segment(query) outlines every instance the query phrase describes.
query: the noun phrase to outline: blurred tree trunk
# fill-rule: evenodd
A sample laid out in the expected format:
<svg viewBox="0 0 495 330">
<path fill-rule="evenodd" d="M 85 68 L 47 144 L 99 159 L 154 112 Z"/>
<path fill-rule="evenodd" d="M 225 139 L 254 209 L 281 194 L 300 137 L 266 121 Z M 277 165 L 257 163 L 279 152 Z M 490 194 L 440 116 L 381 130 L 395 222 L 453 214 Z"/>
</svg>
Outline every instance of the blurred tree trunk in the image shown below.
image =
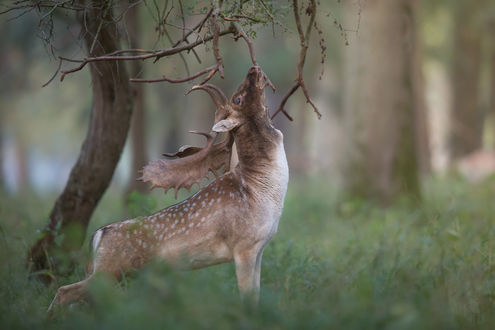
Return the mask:
<svg viewBox="0 0 495 330">
<path fill-rule="evenodd" d="M 407 194 L 420 198 L 418 171 L 418 127 L 422 127 L 426 133 L 426 124 L 419 125 L 416 111 L 421 108 L 417 106 L 419 88 L 415 86 L 415 43 L 415 0 L 371 0 L 363 3 L 363 13 L 358 38 L 350 41 L 349 53 L 345 55 L 347 60 L 346 75 L 345 116 L 349 134 L 350 150 L 347 161 L 346 185 L 350 193 L 355 195 L 378 200 L 387 205 L 399 194 Z"/>
<path fill-rule="evenodd" d="M 15 136 L 15 144 L 14 142 L 15 150 L 15 154 L 14 152 L 16 171 L 17 175 L 16 180 L 16 187 L 18 192 L 23 192 L 27 190 L 28 184 L 29 172 L 28 165 L 28 161 L 26 158 L 27 153 L 26 138 L 22 136 L 22 132 L 16 129 Z"/>
<path fill-rule="evenodd" d="M 131 169 L 128 187 L 127 194 L 135 190 L 142 193 L 148 191 L 147 184 L 135 179 L 139 177 L 138 172 L 147 164 L 145 119 L 144 98 L 144 85 L 139 83 L 133 83 L 131 87 L 133 99 L 133 111 L 130 134 L 131 138 Z M 129 36 L 130 48 L 139 48 L 139 37 L 140 33 L 139 28 L 139 6 L 135 6 L 129 10 L 127 17 L 127 29 Z M 135 77 L 142 73 L 143 66 L 141 61 L 132 61 L 130 64 L 130 72 L 132 77 Z"/>
<path fill-rule="evenodd" d="M 4 174 L 4 149 L 3 122 L 3 110 L 2 112 L 1 101 L 0 104 L 0 192 L 1 194 L 5 190 L 6 186 Z"/>
<path fill-rule="evenodd" d="M 479 87 L 481 52 L 481 32 L 479 28 L 477 2 L 462 0 L 458 4 L 455 16 L 453 63 L 452 67 L 453 107 L 451 116 L 450 133 L 450 146 L 451 158 L 455 159 L 466 155 L 482 146 L 482 139 L 483 115 L 479 103 Z"/>
<path fill-rule="evenodd" d="M 492 47 L 491 60 L 490 58 L 491 64 L 491 73 L 490 82 L 491 86 L 490 101 L 490 107 L 489 111 L 492 116 L 495 116 L 495 43 L 492 39 Z M 493 19 L 489 24 L 489 31 L 490 31 L 495 34 L 495 19 Z"/>
<path fill-rule="evenodd" d="M 414 103 L 414 112 L 415 134 L 419 171 L 422 175 L 426 175 L 430 174 L 432 169 L 428 118 L 425 97 L 425 85 L 422 67 L 424 50 L 421 35 L 419 19 L 420 12 L 421 0 L 412 0 L 411 6 L 412 38 L 411 46 L 412 48 L 412 83 Z"/>
<path fill-rule="evenodd" d="M 87 135 L 76 163 L 72 169 L 68 181 L 64 190 L 57 200 L 50 215 L 50 220 L 41 237 L 28 252 L 28 264 L 32 267 L 31 271 L 51 270 L 57 273 L 62 273 L 71 269 L 72 262 L 83 242 L 88 223 L 93 212 L 110 182 L 124 146 L 130 123 L 132 110 L 129 94 L 129 84 L 125 66 L 115 62 L 93 62 L 90 66 L 92 80 L 93 102 L 92 111 Z M 81 26 L 87 30 L 84 34 L 88 52 L 95 57 L 119 49 L 119 39 L 115 24 L 101 24 L 102 20 L 112 22 L 112 13 L 107 0 L 92 1 L 90 8 L 80 20 Z M 50 281 L 52 277 L 41 276 L 42 280 Z"/>
<path fill-rule="evenodd" d="M 291 173 L 295 176 L 300 176 L 308 173 L 310 159 L 309 150 L 307 143 L 308 135 L 308 115 L 314 115 L 309 111 L 307 111 L 306 106 L 307 104 L 300 99 L 293 100 L 293 104 L 297 104 L 294 108 L 304 110 L 292 116 L 295 118 L 294 122 L 290 122 L 283 114 L 279 114 L 280 121 L 285 125 L 286 130 L 292 132 L 285 139 L 284 145 L 288 153 L 288 161 L 290 164 Z"/>
</svg>

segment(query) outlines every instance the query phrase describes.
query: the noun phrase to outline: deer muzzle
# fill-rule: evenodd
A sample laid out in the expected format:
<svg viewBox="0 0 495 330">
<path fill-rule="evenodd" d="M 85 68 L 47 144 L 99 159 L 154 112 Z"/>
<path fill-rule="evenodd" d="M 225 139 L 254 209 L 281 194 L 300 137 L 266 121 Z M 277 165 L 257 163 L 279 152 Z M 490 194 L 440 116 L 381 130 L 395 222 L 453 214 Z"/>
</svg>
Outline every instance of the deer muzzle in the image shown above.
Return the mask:
<svg viewBox="0 0 495 330">
<path fill-rule="evenodd" d="M 253 66 L 249 69 L 247 77 L 251 86 L 255 86 L 261 88 L 263 85 L 264 76 L 263 72 L 259 66 Z"/>
</svg>

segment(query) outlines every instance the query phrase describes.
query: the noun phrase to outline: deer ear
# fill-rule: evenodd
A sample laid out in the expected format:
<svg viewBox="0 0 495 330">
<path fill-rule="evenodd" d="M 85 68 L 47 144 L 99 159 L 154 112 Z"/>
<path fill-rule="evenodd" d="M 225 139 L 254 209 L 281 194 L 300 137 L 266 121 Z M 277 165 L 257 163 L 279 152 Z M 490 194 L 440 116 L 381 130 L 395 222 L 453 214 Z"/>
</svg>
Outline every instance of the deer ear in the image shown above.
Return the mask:
<svg viewBox="0 0 495 330">
<path fill-rule="evenodd" d="M 239 122 L 235 120 L 229 119 L 225 119 L 218 122 L 213 126 L 212 131 L 217 132 L 226 132 L 230 131 L 238 126 L 239 126 Z"/>
</svg>

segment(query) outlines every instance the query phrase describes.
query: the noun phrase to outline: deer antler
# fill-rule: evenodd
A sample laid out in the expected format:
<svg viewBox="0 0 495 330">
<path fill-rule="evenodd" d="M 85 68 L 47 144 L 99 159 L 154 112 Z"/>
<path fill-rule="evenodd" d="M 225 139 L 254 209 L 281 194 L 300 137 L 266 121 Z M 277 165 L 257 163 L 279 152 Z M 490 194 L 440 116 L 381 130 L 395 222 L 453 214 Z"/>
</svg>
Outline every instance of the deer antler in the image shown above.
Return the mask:
<svg viewBox="0 0 495 330">
<path fill-rule="evenodd" d="M 188 145 L 185 145 L 179 148 L 179 150 L 175 153 L 163 153 L 162 155 L 167 157 L 174 158 L 174 157 L 183 158 L 189 156 L 202 150 L 202 148 Z"/>
<path fill-rule="evenodd" d="M 143 168 L 143 174 L 138 180 L 151 183 L 152 189 L 156 187 L 162 187 L 166 193 L 169 189 L 174 188 L 175 199 L 177 194 L 181 188 L 185 188 L 189 191 L 192 186 L 197 183 L 199 186 L 202 179 L 207 177 L 210 170 L 216 177 L 219 169 L 223 168 L 223 171 L 228 171 L 230 167 L 230 162 L 232 149 L 232 145 L 234 140 L 231 133 L 221 143 L 213 144 L 217 134 L 216 132 L 208 133 L 193 131 L 190 133 L 202 135 L 206 138 L 206 146 L 203 148 L 188 146 L 181 147 L 175 154 L 163 154 L 172 157 L 178 157 L 180 158 L 170 160 L 164 159 L 153 161 Z"/>
<path fill-rule="evenodd" d="M 187 145 L 182 147 L 175 153 L 171 154 L 165 153 L 164 156 L 171 157 L 178 157 L 178 159 L 164 159 L 153 161 L 144 167 L 142 171 L 142 175 L 138 180 L 151 183 L 151 188 L 160 187 L 167 191 L 173 187 L 175 191 L 175 198 L 177 198 L 178 191 L 182 188 L 189 190 L 196 182 L 199 186 L 202 179 L 207 177 L 210 170 L 217 177 L 217 171 L 223 168 L 223 172 L 228 171 L 230 167 L 231 156 L 234 139 L 231 132 L 222 142 L 215 144 L 213 143 L 217 135 L 216 132 L 207 133 L 196 131 L 190 131 L 190 133 L 202 135 L 206 138 L 206 144 L 204 148 L 196 147 Z M 186 94 L 186 95 L 195 90 L 204 90 L 210 95 L 217 108 L 215 114 L 215 123 L 223 117 L 228 101 L 224 93 L 217 87 L 211 84 L 194 85 Z"/>
<path fill-rule="evenodd" d="M 191 92 L 197 90 L 203 90 L 207 92 L 211 97 L 213 101 L 217 107 L 217 111 L 225 106 L 225 105 L 228 101 L 227 97 L 225 95 L 221 89 L 214 85 L 210 84 L 203 84 L 201 85 L 196 85 L 191 88 L 185 95 L 187 95 Z M 216 92 L 217 94 L 214 93 Z"/>
</svg>

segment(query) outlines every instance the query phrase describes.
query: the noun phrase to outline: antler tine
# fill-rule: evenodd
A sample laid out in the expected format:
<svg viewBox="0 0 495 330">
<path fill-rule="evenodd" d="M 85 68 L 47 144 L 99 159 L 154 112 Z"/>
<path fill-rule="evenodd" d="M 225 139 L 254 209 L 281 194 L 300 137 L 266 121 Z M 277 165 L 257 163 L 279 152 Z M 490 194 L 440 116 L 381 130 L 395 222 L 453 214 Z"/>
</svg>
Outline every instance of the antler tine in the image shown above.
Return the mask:
<svg viewBox="0 0 495 330">
<path fill-rule="evenodd" d="M 211 97 L 217 108 L 222 108 L 226 101 L 226 98 L 224 94 L 220 95 L 221 101 L 218 96 L 214 91 L 218 91 L 219 89 L 212 88 L 213 85 L 207 84 L 203 85 L 197 85 L 192 87 L 185 95 L 188 95 L 191 91 L 198 90 L 203 90 L 207 92 Z"/>
<path fill-rule="evenodd" d="M 216 132 L 208 133 L 195 130 L 192 130 L 188 132 L 190 133 L 204 136 L 206 139 L 206 144 L 205 148 L 207 148 L 211 146 L 215 139 L 217 135 L 217 133 Z"/>
<path fill-rule="evenodd" d="M 228 99 L 222 90 L 218 87 L 212 84 L 208 83 L 201 85 L 210 88 L 216 91 L 222 100 L 224 104 L 228 102 Z"/>
</svg>

